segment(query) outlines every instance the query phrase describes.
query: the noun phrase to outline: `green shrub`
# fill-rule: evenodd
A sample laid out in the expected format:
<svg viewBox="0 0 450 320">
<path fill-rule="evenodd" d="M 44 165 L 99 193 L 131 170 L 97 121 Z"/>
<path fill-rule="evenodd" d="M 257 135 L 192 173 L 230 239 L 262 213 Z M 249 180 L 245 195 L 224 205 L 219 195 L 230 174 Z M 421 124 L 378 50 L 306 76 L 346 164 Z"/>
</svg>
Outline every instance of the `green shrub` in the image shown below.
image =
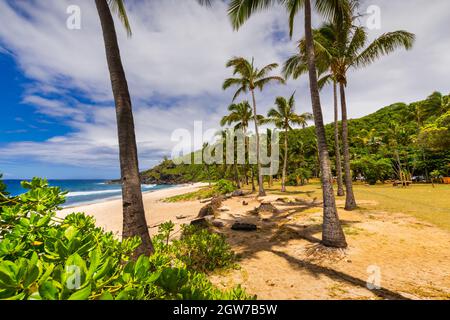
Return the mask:
<svg viewBox="0 0 450 320">
<path fill-rule="evenodd" d="M 216 269 L 230 267 L 234 266 L 234 261 L 235 257 L 229 245 L 223 236 L 195 226 L 185 225 L 182 228 L 182 235 L 180 239 L 173 242 L 173 247 L 175 250 L 177 259 L 183 261 L 187 266 L 187 267 L 200 272 L 205 272 L 212 271 Z"/>
<path fill-rule="evenodd" d="M 379 181 L 383 182 L 388 179 L 393 175 L 393 169 L 391 160 L 385 158 L 377 159 L 372 156 L 364 156 L 357 160 L 352 161 L 351 165 L 354 172 L 362 174 L 370 185 L 375 185 Z"/>
<path fill-rule="evenodd" d="M 236 189 L 232 182 L 223 178 L 216 183 L 215 187 L 218 193 L 223 194 L 231 193 L 232 192 L 236 190 Z"/>
<path fill-rule="evenodd" d="M 189 193 L 174 196 L 164 199 L 164 202 L 168 202 L 170 203 L 184 201 L 188 201 L 205 199 L 213 197 L 230 193 L 236 190 L 235 186 L 228 180 L 222 179 L 217 182 L 214 186 L 200 189 L 200 190 Z"/>
<path fill-rule="evenodd" d="M 57 300 L 75 300 L 174 299 L 252 299 L 239 287 L 226 291 L 221 291 L 214 287 L 204 274 L 196 271 L 202 269 L 197 267 L 202 255 L 193 250 L 195 259 L 181 259 L 181 254 L 173 255 L 178 250 L 187 250 L 202 240 L 204 247 L 218 244 L 225 248 L 215 236 L 194 231 L 182 239 L 169 244 L 168 239 L 173 227 L 170 223 L 163 226 L 159 235 L 155 237 L 155 254 L 150 257 L 141 256 L 137 261 L 130 261 L 131 254 L 140 243 L 137 238 L 120 241 L 112 234 L 96 227 L 94 218 L 78 213 L 71 214 L 64 219 L 56 218 L 56 212 L 64 201 L 64 195 L 59 188 L 49 186 L 45 180 L 35 179 L 31 182 L 22 185 L 30 190 L 25 194 L 15 199 L 15 204 L 0 209 L 0 299 Z M 221 262 L 219 257 L 225 257 L 232 254 L 228 247 L 226 254 L 220 250 L 209 256 L 218 258 L 207 267 L 226 265 L 230 262 Z"/>
</svg>

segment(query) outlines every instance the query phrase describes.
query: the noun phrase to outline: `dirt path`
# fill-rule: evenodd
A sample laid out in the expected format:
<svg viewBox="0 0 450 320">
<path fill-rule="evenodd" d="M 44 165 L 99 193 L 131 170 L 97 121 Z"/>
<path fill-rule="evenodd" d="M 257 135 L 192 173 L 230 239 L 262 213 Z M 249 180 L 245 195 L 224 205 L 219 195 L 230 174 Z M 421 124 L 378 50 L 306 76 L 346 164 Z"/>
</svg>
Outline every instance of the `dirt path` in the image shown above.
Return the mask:
<svg viewBox="0 0 450 320">
<path fill-rule="evenodd" d="M 227 236 L 233 248 L 240 258 L 239 263 L 240 269 L 212 276 L 213 282 L 223 287 L 240 284 L 260 299 L 450 299 L 450 233 L 408 215 L 379 212 L 375 210 L 347 212 L 343 210 L 343 201 L 338 201 L 340 218 L 343 223 L 349 246 L 345 251 L 327 250 L 320 246 L 322 216 L 320 203 L 301 199 L 295 200 L 294 196 L 288 197 L 283 201 L 275 201 L 279 196 L 266 197 L 265 200 L 272 201 L 281 212 L 274 214 L 266 213 L 256 216 L 249 211 L 261 204 L 252 196 L 227 200 L 224 204 L 231 210 L 221 214 L 220 218 L 226 222 L 226 227 L 218 230 Z M 248 233 L 230 230 L 229 225 L 236 220 L 257 223 L 258 231 Z M 370 290 L 366 286 L 370 277 L 379 274 L 381 288 Z M 376 206 L 376 201 L 365 201 L 364 206 Z M 249 203 L 248 207 L 241 204 L 244 199 Z M 369 282 L 379 284 L 375 280 Z"/>
</svg>

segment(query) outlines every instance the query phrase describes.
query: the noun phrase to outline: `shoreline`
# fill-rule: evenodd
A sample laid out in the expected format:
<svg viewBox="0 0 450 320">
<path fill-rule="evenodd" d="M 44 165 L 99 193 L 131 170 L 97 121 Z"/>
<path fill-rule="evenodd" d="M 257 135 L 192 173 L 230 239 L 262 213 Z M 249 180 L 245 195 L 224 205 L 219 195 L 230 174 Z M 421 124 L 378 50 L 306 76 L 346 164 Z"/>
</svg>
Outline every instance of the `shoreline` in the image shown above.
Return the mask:
<svg viewBox="0 0 450 320">
<path fill-rule="evenodd" d="M 158 230 L 158 225 L 166 221 L 171 220 L 175 223 L 177 229 L 179 229 L 180 225 L 188 223 L 197 216 L 200 209 L 203 205 L 198 201 L 194 201 L 174 203 L 166 203 L 161 200 L 174 196 L 196 191 L 208 185 L 207 183 L 193 183 L 191 184 L 184 184 L 153 191 L 148 191 L 143 193 L 143 200 L 147 222 L 151 235 L 155 234 Z M 121 198 L 116 198 L 88 204 L 75 205 L 70 207 L 62 208 L 56 215 L 62 218 L 72 213 L 84 212 L 85 214 L 95 218 L 97 226 L 121 236 L 123 222 L 122 211 L 122 202 Z"/>
<path fill-rule="evenodd" d="M 100 204 L 100 203 L 112 201 L 121 199 L 122 195 L 118 195 L 113 196 L 100 199 L 96 199 L 91 201 L 82 202 L 71 204 L 67 206 L 62 207 L 63 210 L 76 208 L 79 207 L 85 207 L 91 205 Z M 191 184 L 182 184 L 178 185 L 167 185 L 167 187 L 159 189 L 157 189 L 142 191 L 143 196 L 148 193 L 152 193 L 164 190 L 173 189 L 180 187 L 186 186 Z"/>
</svg>

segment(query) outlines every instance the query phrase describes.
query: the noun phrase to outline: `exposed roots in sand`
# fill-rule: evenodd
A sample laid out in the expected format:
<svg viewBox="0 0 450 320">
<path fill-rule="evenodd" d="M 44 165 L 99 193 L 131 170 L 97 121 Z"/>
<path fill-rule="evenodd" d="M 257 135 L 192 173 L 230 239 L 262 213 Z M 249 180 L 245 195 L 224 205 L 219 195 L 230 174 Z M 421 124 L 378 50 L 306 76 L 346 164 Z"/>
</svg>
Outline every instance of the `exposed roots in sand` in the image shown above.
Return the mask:
<svg viewBox="0 0 450 320">
<path fill-rule="evenodd" d="M 305 249 L 305 257 L 307 261 L 318 263 L 327 262 L 328 264 L 331 262 L 338 262 L 345 259 L 347 255 L 346 249 L 337 248 L 333 248 L 327 247 L 321 244 L 310 244 Z"/>
</svg>

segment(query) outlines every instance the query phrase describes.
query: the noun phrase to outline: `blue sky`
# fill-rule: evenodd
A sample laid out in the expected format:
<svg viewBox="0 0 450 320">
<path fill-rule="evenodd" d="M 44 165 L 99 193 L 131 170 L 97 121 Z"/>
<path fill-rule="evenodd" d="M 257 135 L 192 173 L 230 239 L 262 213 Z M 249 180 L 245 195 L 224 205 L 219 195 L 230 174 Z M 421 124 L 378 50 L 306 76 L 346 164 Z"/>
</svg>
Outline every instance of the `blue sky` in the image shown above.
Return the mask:
<svg viewBox="0 0 450 320">
<path fill-rule="evenodd" d="M 35 176 L 51 178 L 114 178 L 119 176 L 115 116 L 100 27 L 93 2 L 85 0 L 14 1 L 2 0 L 0 4 L 0 101 L 0 171 L 8 178 L 29 178 Z M 221 91 L 221 83 L 231 72 L 225 68 L 225 61 L 233 56 L 254 57 L 258 65 L 282 61 L 295 51 L 295 41 L 288 38 L 285 11 L 278 9 L 256 15 L 238 33 L 232 30 L 227 17 L 225 3 L 219 2 L 210 9 L 200 7 L 192 0 L 182 2 L 175 0 L 127 1 L 134 36 L 129 40 L 120 24 L 116 24 L 125 68 L 133 101 L 141 168 L 145 169 L 155 164 L 165 155 L 169 156 L 176 142 L 171 140 L 172 131 L 182 128 L 192 131 L 194 121 L 202 121 L 205 129 L 218 129 L 218 122 L 230 101 L 233 92 Z M 400 101 L 409 102 L 423 98 L 435 90 L 450 92 L 448 68 L 450 57 L 442 52 L 450 52 L 450 36 L 447 31 L 450 2 L 446 0 L 435 0 L 431 6 L 426 0 L 410 0 L 406 6 L 404 1 L 363 1 L 361 11 L 373 3 L 381 8 L 382 18 L 381 30 L 370 31 L 371 38 L 385 32 L 402 29 L 417 33 L 417 42 L 413 51 L 408 52 L 400 51 L 381 60 L 363 71 L 353 71 L 350 76 L 348 93 L 350 117 L 359 117 L 373 112 L 386 105 Z M 271 107 L 276 96 L 281 95 L 287 96 L 296 90 L 297 106 L 300 112 L 311 111 L 307 80 L 301 79 L 284 86 L 273 86 L 257 95 L 258 109 L 263 114 Z M 81 30 L 70 30 L 66 27 L 67 7 L 73 4 L 81 6 Z M 323 108 L 326 121 L 332 121 L 331 91 L 325 89 L 322 95 Z M 295 33 L 302 36 L 302 20 L 299 16 Z M 315 24 L 320 24 L 320 18 L 315 16 Z M 411 17 L 421 16 L 420 20 Z"/>
</svg>

